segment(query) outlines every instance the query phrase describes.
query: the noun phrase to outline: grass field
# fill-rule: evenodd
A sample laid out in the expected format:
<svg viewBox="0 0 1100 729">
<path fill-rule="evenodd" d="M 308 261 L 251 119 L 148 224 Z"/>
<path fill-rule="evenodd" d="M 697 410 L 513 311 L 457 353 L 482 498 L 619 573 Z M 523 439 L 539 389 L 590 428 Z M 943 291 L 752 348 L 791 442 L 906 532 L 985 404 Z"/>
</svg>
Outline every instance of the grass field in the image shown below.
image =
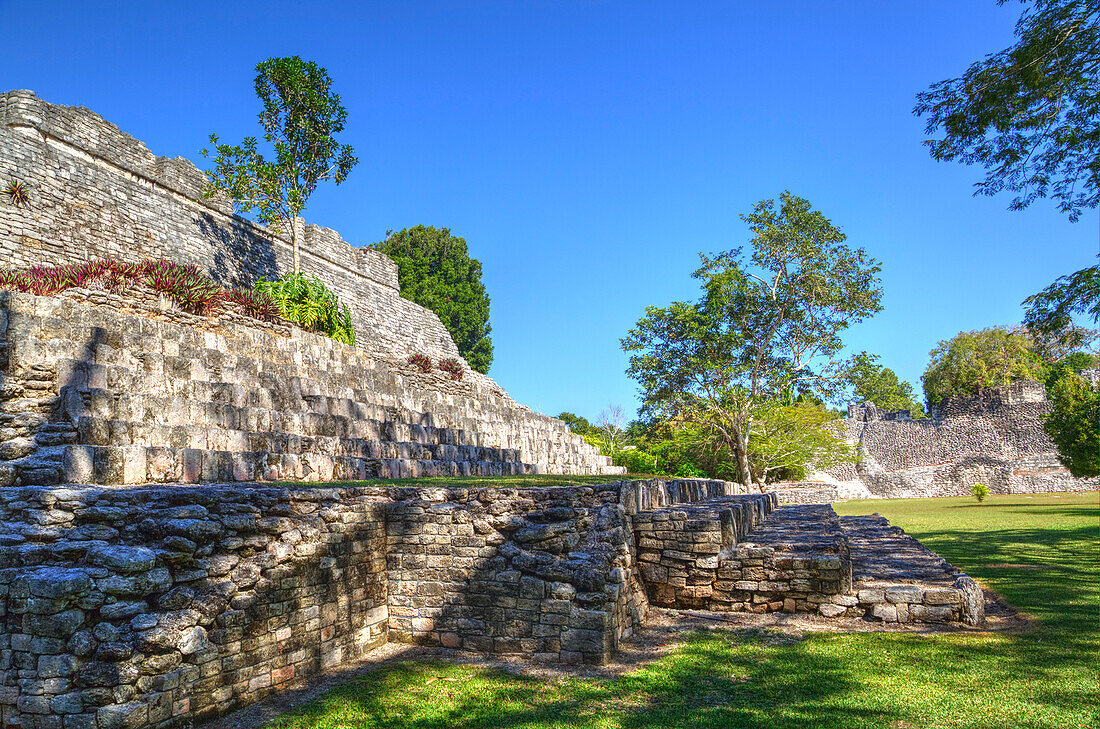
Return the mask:
<svg viewBox="0 0 1100 729">
<path fill-rule="evenodd" d="M 973 499 L 932 499 L 852 502 L 838 505 L 841 514 L 881 513 L 1036 619 L 1036 628 L 1024 634 L 813 634 L 794 642 L 755 632 L 717 631 L 687 635 L 676 653 L 620 678 L 535 680 L 479 668 L 438 663 L 408 662 L 380 669 L 278 719 L 271 726 L 287 729 L 543 727 L 703 728 L 810 727 L 973 727 L 1100 727 L 1100 578 L 1100 514 L 1097 493 L 991 497 L 979 506 Z"/>
</svg>

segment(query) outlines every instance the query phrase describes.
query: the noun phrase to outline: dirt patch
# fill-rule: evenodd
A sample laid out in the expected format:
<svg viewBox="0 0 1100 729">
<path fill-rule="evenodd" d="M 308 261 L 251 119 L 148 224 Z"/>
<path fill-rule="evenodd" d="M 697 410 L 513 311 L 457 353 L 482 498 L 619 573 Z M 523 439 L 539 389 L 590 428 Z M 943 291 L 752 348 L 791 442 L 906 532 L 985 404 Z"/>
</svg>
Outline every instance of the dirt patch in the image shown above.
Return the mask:
<svg viewBox="0 0 1100 729">
<path fill-rule="evenodd" d="M 391 643 L 376 649 L 352 664 L 304 679 L 276 696 L 204 725 L 202 729 L 257 729 L 296 707 L 314 700 L 333 688 L 384 667 L 411 660 L 444 660 L 456 664 L 495 669 L 516 675 L 550 681 L 571 677 L 616 678 L 654 662 L 675 651 L 689 634 L 717 630 L 733 631 L 735 638 L 774 645 L 792 645 L 812 633 L 878 632 L 926 634 L 1024 632 L 1032 628 L 1032 618 L 1008 605 L 998 594 L 986 590 L 986 626 L 977 628 L 958 623 L 928 624 L 889 624 L 860 619 L 829 619 L 818 615 L 775 613 L 721 613 L 653 608 L 644 629 L 621 644 L 615 659 L 605 666 L 578 666 L 539 663 L 520 658 L 495 658 L 462 651 Z"/>
</svg>

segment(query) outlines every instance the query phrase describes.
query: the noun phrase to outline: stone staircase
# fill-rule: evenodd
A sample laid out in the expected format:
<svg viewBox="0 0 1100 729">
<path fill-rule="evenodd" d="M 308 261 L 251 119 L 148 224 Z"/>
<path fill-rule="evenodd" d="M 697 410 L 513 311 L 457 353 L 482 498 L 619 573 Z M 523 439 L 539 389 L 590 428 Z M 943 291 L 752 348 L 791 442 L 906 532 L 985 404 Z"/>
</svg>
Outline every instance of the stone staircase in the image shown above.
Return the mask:
<svg viewBox="0 0 1100 729">
<path fill-rule="evenodd" d="M 0 472 L 9 484 L 93 483 L 102 484 L 276 480 L 320 481 L 429 476 L 489 476 L 540 473 L 611 473 L 620 471 L 558 421 L 534 413 L 516 404 L 486 378 L 463 383 L 419 372 L 404 363 L 383 361 L 325 338 L 297 330 L 285 334 L 173 312 L 173 317 L 196 321 L 160 321 L 61 298 L 3 292 L 5 379 L 0 395 L 0 415 L 7 426 L 0 449 Z"/>
</svg>

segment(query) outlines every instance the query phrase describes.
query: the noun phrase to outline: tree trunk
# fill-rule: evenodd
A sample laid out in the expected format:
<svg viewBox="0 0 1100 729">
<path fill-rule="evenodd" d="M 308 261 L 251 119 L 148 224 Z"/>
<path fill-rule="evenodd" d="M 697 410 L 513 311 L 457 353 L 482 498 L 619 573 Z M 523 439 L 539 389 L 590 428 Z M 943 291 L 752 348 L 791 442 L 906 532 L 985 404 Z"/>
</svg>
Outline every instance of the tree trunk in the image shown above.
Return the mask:
<svg viewBox="0 0 1100 729">
<path fill-rule="evenodd" d="M 293 269 L 295 274 L 300 274 L 300 248 L 298 232 L 298 218 L 295 216 L 291 221 L 292 252 L 293 254 Z"/>
<path fill-rule="evenodd" d="M 753 489 L 754 485 L 750 466 L 747 454 L 747 448 L 741 432 L 738 427 L 733 433 L 735 441 L 733 448 L 736 461 L 740 472 L 741 482 L 750 493 Z"/>
</svg>

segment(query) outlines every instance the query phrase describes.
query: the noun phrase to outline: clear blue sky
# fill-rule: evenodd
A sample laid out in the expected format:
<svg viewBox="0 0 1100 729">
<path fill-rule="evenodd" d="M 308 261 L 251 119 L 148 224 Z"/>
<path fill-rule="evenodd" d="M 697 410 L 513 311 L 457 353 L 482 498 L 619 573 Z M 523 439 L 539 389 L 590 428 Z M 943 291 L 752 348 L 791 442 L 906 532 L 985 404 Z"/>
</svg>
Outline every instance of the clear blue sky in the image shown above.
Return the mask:
<svg viewBox="0 0 1100 729">
<path fill-rule="evenodd" d="M 392 230 L 417 224 L 446 226 L 467 239 L 491 295 L 495 358 L 490 374 L 518 400 L 548 414 L 568 409 L 592 417 L 609 403 L 637 406 L 618 340 L 648 306 L 693 297 L 697 252 L 723 250 L 747 241 L 739 214 L 786 189 L 806 198 L 882 262 L 886 310 L 848 336 L 852 349 L 873 351 L 915 386 L 935 343 L 962 330 L 1020 321 L 1020 301 L 1060 275 L 1094 263 L 1099 244 L 1096 210 L 1072 225 L 1045 200 L 1020 213 L 1007 211 L 1008 199 L 970 196 L 981 170 L 931 160 L 921 145 L 924 124 L 911 114 L 915 94 L 933 82 L 957 75 L 982 55 L 1010 45 L 1019 5 L 980 0 L 921 2 L 416 2 L 35 3 L 0 0 L 0 88 L 31 88 L 51 102 L 87 106 L 147 143 L 153 153 L 194 159 L 212 130 L 231 141 L 257 133 L 254 64 L 268 56 L 296 54 L 326 66 L 350 113 L 346 137 L 362 160 L 346 184 L 319 189 L 306 212 L 307 220 L 337 229 L 352 244 L 368 245 Z"/>
</svg>

